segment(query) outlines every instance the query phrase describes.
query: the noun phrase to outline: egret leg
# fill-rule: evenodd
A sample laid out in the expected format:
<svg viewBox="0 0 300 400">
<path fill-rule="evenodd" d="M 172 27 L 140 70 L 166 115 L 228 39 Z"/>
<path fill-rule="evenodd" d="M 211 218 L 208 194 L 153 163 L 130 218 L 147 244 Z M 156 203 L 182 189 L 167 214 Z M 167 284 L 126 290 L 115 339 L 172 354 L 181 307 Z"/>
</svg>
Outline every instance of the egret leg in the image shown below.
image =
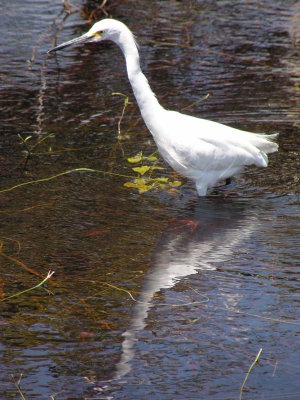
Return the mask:
<svg viewBox="0 0 300 400">
<path fill-rule="evenodd" d="M 197 192 L 200 197 L 205 196 L 206 196 L 207 192 L 207 184 L 202 182 L 196 182 L 196 188 Z"/>
</svg>

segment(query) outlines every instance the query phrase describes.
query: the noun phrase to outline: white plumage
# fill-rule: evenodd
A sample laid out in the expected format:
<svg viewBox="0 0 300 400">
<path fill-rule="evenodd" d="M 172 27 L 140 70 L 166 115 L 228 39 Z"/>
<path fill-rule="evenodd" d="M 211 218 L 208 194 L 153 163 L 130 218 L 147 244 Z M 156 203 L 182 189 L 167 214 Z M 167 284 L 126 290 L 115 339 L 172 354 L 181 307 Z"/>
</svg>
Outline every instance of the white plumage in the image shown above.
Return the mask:
<svg viewBox="0 0 300 400">
<path fill-rule="evenodd" d="M 154 139 L 160 153 L 167 163 L 178 172 L 194 181 L 199 196 L 205 196 L 208 189 L 221 180 L 229 178 L 243 170 L 244 166 L 253 164 L 262 167 L 268 167 L 268 158 L 267 154 L 277 151 L 278 145 L 273 141 L 278 134 L 269 135 L 259 134 L 243 131 L 215 122 L 164 109 L 159 103 L 151 89 L 145 76 L 141 71 L 137 46 L 132 32 L 122 22 L 111 19 L 105 19 L 94 24 L 92 28 L 84 35 L 53 48 L 50 52 L 58 50 L 73 44 L 85 42 L 98 42 L 104 40 L 110 40 L 116 43 L 121 49 L 125 57 L 128 76 L 130 82 L 143 119 Z"/>
</svg>

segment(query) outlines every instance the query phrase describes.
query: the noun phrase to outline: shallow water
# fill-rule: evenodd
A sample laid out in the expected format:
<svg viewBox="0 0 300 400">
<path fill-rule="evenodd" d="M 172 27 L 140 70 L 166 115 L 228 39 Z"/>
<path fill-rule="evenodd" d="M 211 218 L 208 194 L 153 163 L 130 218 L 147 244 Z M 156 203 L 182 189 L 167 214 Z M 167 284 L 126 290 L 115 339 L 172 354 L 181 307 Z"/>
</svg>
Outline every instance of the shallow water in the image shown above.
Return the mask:
<svg viewBox="0 0 300 400">
<path fill-rule="evenodd" d="M 183 180 L 180 188 L 157 188 L 143 194 L 123 185 L 136 175 L 127 159 L 140 151 L 149 156 L 155 151 L 155 146 L 141 120 L 128 82 L 120 49 L 110 44 L 69 49 L 53 57 L 46 54 L 56 37 L 58 44 L 86 31 L 89 25 L 80 12 L 66 16 L 59 1 L 4 2 L 0 7 L 3 22 L 0 29 L 3 39 L 0 50 L 2 135 L 0 143 L 1 189 L 7 189 L 24 182 L 46 180 L 0 192 L 1 212 L 0 294 L 3 298 L 36 285 L 50 269 L 56 272 L 48 285 L 1 303 L 1 341 L 0 398 L 11 399 L 18 395 L 17 380 L 25 398 L 32 399 L 113 399 L 238 399 L 245 376 L 260 349 L 262 353 L 250 373 L 242 393 L 242 399 L 295 399 L 300 397 L 300 346 L 299 273 L 300 269 L 299 170 L 299 6 L 293 1 L 234 2 L 171 1 L 122 2 L 111 10 L 113 17 L 128 23 L 138 37 L 143 67 L 153 89 L 164 106 L 257 132 L 279 132 L 280 151 L 270 157 L 268 170 L 251 168 L 230 187 L 215 189 L 206 199 L 198 199 L 192 184 Z M 118 125 L 125 98 L 112 92 L 124 93 L 130 100 L 121 123 L 122 140 L 118 140 Z M 157 176 L 179 180 L 160 159 Z M 94 171 L 77 171 L 61 174 L 79 168 L 89 168 Z M 25 160 L 29 148 L 32 156 Z"/>
</svg>

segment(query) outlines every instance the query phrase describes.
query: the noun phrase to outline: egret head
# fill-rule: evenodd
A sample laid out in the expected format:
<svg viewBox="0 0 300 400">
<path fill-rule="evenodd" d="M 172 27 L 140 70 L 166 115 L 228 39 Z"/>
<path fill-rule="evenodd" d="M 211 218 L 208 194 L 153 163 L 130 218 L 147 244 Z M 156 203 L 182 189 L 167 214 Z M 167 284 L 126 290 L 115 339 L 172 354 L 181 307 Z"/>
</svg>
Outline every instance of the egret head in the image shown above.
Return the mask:
<svg viewBox="0 0 300 400">
<path fill-rule="evenodd" d="M 122 22 L 112 19 L 104 19 L 95 23 L 88 32 L 79 37 L 58 45 L 47 52 L 50 53 L 67 47 L 71 45 L 79 44 L 89 42 L 99 42 L 105 40 L 111 40 L 119 44 L 120 39 L 119 39 L 123 32 L 129 32 L 128 28 Z"/>
</svg>

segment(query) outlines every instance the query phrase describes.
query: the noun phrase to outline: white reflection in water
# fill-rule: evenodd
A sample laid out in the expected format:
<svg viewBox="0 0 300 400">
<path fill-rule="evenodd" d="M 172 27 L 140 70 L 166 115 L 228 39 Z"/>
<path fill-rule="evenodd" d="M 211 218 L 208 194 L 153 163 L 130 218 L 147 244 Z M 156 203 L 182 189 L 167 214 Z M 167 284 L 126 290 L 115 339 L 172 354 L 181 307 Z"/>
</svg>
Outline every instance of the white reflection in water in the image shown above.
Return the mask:
<svg viewBox="0 0 300 400">
<path fill-rule="evenodd" d="M 162 289 L 171 288 L 181 279 L 195 273 L 200 270 L 214 270 L 216 263 L 224 262 L 232 257 L 233 249 L 243 245 L 244 241 L 249 238 L 257 223 L 257 218 L 250 206 L 235 202 L 224 204 L 224 200 L 202 201 L 183 219 L 176 220 L 163 234 L 159 241 L 155 250 L 149 271 L 146 275 L 139 299 L 134 305 L 133 316 L 129 327 L 123 334 L 124 340 L 122 344 L 121 357 L 120 361 L 117 365 L 114 380 L 120 379 L 131 371 L 130 361 L 134 358 L 134 348 L 138 333 L 144 329 L 151 304 L 154 295 Z M 227 305 L 233 307 L 240 299 L 224 293 Z"/>
</svg>

